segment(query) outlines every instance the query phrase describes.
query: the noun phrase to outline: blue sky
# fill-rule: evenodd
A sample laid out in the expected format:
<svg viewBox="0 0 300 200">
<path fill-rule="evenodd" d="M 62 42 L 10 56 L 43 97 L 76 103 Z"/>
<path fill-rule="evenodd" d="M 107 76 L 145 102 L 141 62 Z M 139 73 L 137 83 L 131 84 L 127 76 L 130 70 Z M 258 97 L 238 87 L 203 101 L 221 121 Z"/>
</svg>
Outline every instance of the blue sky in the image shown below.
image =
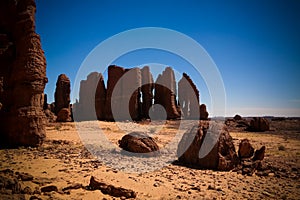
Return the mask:
<svg viewBox="0 0 300 200">
<path fill-rule="evenodd" d="M 56 79 L 59 74 L 64 73 L 70 78 L 73 85 L 78 70 L 85 57 L 101 42 L 116 34 L 130 29 L 144 27 L 161 27 L 176 30 L 192 38 L 204 47 L 216 64 L 222 76 L 226 92 L 226 115 L 231 116 L 237 113 L 245 116 L 262 115 L 287 116 L 300 116 L 300 1 L 295 1 L 204 1 L 172 1 L 166 0 L 162 1 L 104 0 L 89 0 L 85 1 L 73 0 L 37 0 L 36 29 L 41 36 L 42 45 L 47 61 L 47 74 L 49 81 L 45 90 L 49 97 L 49 101 L 53 101 Z M 127 68 L 146 63 L 164 63 L 175 67 L 179 72 L 188 71 L 189 66 L 182 59 L 164 52 L 147 50 L 139 52 L 133 52 L 118 59 L 113 63 Z M 202 103 L 206 103 L 210 106 L 210 97 L 204 82 L 196 76 L 195 81 L 199 88 Z"/>
</svg>

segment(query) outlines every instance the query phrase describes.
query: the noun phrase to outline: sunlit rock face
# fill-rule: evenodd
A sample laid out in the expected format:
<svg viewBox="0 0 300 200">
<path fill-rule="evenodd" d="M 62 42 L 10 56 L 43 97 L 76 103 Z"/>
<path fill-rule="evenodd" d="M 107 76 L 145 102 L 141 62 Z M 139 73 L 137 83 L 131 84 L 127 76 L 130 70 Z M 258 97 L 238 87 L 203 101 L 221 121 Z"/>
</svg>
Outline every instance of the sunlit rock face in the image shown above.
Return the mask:
<svg viewBox="0 0 300 200">
<path fill-rule="evenodd" d="M 35 31 L 35 18 L 36 6 L 34 0 L 20 0 L 16 1 L 10 0 L 1 0 L 0 3 L 0 82 L 0 122 L 1 143 L 10 147 L 17 146 L 36 146 L 42 143 L 45 136 L 45 116 L 43 110 L 44 95 L 43 94 L 45 86 L 47 82 L 46 71 L 46 62 L 43 50 L 42 50 L 39 36 Z"/>
</svg>

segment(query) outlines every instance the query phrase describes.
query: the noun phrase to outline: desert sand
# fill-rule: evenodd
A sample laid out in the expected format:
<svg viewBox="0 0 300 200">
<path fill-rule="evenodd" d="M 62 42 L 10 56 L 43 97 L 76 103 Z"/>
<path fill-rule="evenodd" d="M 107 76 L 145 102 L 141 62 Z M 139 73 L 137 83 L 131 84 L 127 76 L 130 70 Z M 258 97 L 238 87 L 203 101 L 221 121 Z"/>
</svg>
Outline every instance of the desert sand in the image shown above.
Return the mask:
<svg viewBox="0 0 300 200">
<path fill-rule="evenodd" d="M 269 167 L 264 171 L 255 173 L 251 176 L 243 175 L 237 170 L 226 172 L 208 170 L 194 169 L 179 165 L 175 163 L 167 165 L 154 171 L 134 173 L 138 167 L 144 168 L 141 163 L 128 163 L 127 169 L 133 168 L 133 172 L 123 171 L 115 163 L 121 162 L 119 157 L 110 157 L 103 160 L 95 158 L 84 146 L 82 136 L 78 131 L 74 122 L 64 123 L 49 123 L 46 130 L 46 140 L 41 147 L 34 148 L 0 149 L 0 169 L 2 174 L 9 169 L 15 173 L 28 174 L 32 175 L 32 180 L 19 180 L 22 190 L 27 186 L 31 189 L 25 194 L 14 196 L 10 190 L 1 191 L 0 199 L 48 199 L 122 199 L 126 197 L 115 197 L 103 193 L 99 190 L 89 190 L 88 186 L 92 175 L 103 183 L 132 190 L 136 193 L 136 199 L 300 199 L 300 183 L 299 179 L 300 173 L 300 122 L 296 119 L 286 120 L 280 121 L 271 121 L 271 130 L 266 132 L 248 132 L 229 127 L 230 133 L 234 140 L 237 152 L 239 141 L 247 137 L 255 149 L 266 145 L 266 154 L 263 163 Z M 147 123 L 140 123 L 138 127 L 142 130 L 150 132 L 161 148 L 177 134 L 182 135 L 184 131 L 177 131 L 179 121 L 168 121 L 164 124 Z M 125 133 L 113 122 L 97 122 L 110 142 L 115 144 L 114 151 L 119 151 L 118 142 Z M 120 122 L 120 126 L 127 131 L 136 129 L 137 125 L 132 122 Z M 49 185 L 56 186 L 58 191 L 41 192 L 41 188 Z M 94 122 L 79 122 L 88 126 Z M 91 128 L 91 132 L 96 131 Z M 71 185 L 71 189 L 66 188 Z"/>
</svg>

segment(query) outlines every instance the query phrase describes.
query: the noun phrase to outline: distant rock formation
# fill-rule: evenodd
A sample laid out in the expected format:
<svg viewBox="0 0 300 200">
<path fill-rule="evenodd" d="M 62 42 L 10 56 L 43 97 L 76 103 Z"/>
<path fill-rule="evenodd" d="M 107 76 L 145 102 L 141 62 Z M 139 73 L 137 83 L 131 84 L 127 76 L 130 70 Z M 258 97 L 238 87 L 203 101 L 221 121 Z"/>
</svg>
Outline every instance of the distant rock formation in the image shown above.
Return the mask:
<svg viewBox="0 0 300 200">
<path fill-rule="evenodd" d="M 238 114 L 233 117 L 233 118 L 235 121 L 242 120 L 244 119 L 239 115 Z"/>
<path fill-rule="evenodd" d="M 199 92 L 196 86 L 191 79 L 186 73 L 183 73 L 183 77 L 181 79 L 178 83 L 178 97 L 179 103 L 181 107 L 182 114 L 185 119 L 200 119 L 200 115 Z"/>
<path fill-rule="evenodd" d="M 261 117 L 254 117 L 250 122 L 250 126 L 248 128 L 249 131 L 260 132 L 267 131 L 271 128 L 270 127 L 269 121 L 265 118 Z"/>
<path fill-rule="evenodd" d="M 206 105 L 205 104 L 201 104 L 200 107 L 200 119 L 203 120 L 207 120 L 209 115 L 208 111 L 207 113 Z"/>
<path fill-rule="evenodd" d="M 149 113 L 151 113 L 151 118 L 156 119 L 160 119 L 164 118 L 171 119 L 179 119 L 181 115 L 181 109 L 176 99 L 177 92 L 176 87 L 176 82 L 174 72 L 171 67 L 167 67 L 158 77 L 155 83 L 153 83 L 153 78 L 148 66 L 141 69 L 137 68 L 126 69 L 112 64 L 108 69 L 107 90 L 105 87 L 104 79 L 101 73 L 94 72 L 88 75 L 87 80 L 82 80 L 80 84 L 79 100 L 73 106 L 74 117 L 76 121 L 89 120 L 104 120 L 111 121 L 134 120 L 150 119 Z M 199 92 L 194 84 L 188 75 L 184 74 L 183 80 L 179 83 L 180 99 L 188 110 L 188 116 L 184 110 L 187 119 L 208 119 L 208 113 L 204 104 L 199 105 Z M 154 104 L 162 105 L 152 107 L 154 98 Z"/>
<path fill-rule="evenodd" d="M 210 129 L 202 124 L 199 127 L 195 126 L 189 131 L 184 134 L 178 146 L 178 151 L 177 149 L 179 160 L 182 164 L 189 165 L 200 168 L 218 170 L 225 171 L 233 169 L 238 163 L 238 159 L 233 142 L 233 140 L 228 131 L 221 125 L 216 123 L 210 124 Z M 202 154 L 201 155 L 200 150 L 207 153 Z M 203 157 L 199 156 L 203 155 Z"/>
<path fill-rule="evenodd" d="M 176 96 L 176 84 L 174 72 L 171 67 L 167 67 L 158 77 L 155 83 L 155 88 L 154 103 L 162 105 L 165 109 L 167 114 L 167 119 L 176 119 L 180 117 L 180 112 L 179 114 L 177 105 Z"/>
<path fill-rule="evenodd" d="M 58 77 L 56 84 L 55 97 L 55 105 L 54 110 L 55 115 L 58 115 L 59 111 L 64 108 L 69 109 L 69 114 L 70 112 L 70 81 L 68 77 L 64 74 L 60 74 Z"/>
<path fill-rule="evenodd" d="M 113 121 L 114 121 L 114 119 L 112 111 L 112 105 L 114 106 L 118 106 L 119 103 L 117 98 L 113 99 L 112 100 L 112 96 L 115 86 L 119 80 L 124 74 L 125 73 L 125 69 L 121 67 L 113 65 L 112 65 L 108 67 L 108 72 L 107 91 L 106 95 L 105 112 L 105 116 L 106 120 Z M 121 90 L 117 90 L 119 91 L 115 91 L 115 97 L 120 97 L 121 95 Z"/>
<path fill-rule="evenodd" d="M 0 140 L 4 145 L 13 146 L 37 146 L 41 144 L 45 136 L 45 115 L 43 111 L 44 96 L 43 95 L 44 89 L 47 82 L 46 71 L 46 62 L 43 50 L 42 51 L 39 35 L 35 33 L 35 16 L 36 6 L 34 0 L 24 0 L 20 1 L 0 0 L 0 41 L 1 45 L 0 50 L 0 103 L 1 107 L 0 114 L 0 130 L 1 136 Z"/>
<path fill-rule="evenodd" d="M 145 67 L 141 69 L 142 81 L 141 91 L 142 93 L 142 104 L 141 113 L 140 115 L 142 118 L 149 119 L 149 109 L 151 108 L 153 99 L 153 92 L 154 86 L 153 79 L 152 75 L 148 66 L 145 66 Z"/>
</svg>

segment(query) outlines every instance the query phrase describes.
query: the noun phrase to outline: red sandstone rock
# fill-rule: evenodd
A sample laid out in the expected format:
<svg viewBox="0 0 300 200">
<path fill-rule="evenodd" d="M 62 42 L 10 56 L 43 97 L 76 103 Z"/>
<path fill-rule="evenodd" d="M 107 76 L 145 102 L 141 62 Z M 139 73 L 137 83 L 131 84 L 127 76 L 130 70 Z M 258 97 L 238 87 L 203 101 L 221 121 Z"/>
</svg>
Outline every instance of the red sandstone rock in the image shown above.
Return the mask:
<svg viewBox="0 0 300 200">
<path fill-rule="evenodd" d="M 72 121 L 71 118 L 71 116 L 70 109 L 66 108 L 63 108 L 58 112 L 56 120 L 58 122 L 68 122 Z"/>
<path fill-rule="evenodd" d="M 160 150 L 159 149 L 158 145 L 156 143 L 153 138 L 152 138 L 146 134 L 139 132 L 133 132 L 124 136 L 123 136 L 121 140 L 119 140 L 119 147 L 127 151 L 137 153 L 148 153 L 156 151 Z"/>
<path fill-rule="evenodd" d="M 250 143 L 248 139 L 243 139 L 240 143 L 239 145 L 238 154 L 240 158 L 248 158 L 252 157 L 254 153 L 254 149 Z"/>
<path fill-rule="evenodd" d="M 104 82 L 104 79 L 101 73 L 100 73 L 95 95 L 95 106 L 97 118 L 99 120 L 104 120 L 105 118 L 105 106 L 106 90 Z"/>
<path fill-rule="evenodd" d="M 45 136 L 45 116 L 43 110 L 43 94 L 45 85 L 48 81 L 46 77 L 46 62 L 43 51 L 41 47 L 40 39 L 39 35 L 35 33 L 35 16 L 36 6 L 34 0 L 11 1 L 7 0 L 0 0 L 0 41 L 1 45 L 0 50 L 0 102 L 2 106 L 0 113 L 0 128 L 1 136 L 0 141 L 6 145 L 13 146 L 36 146 L 42 143 Z"/>
<path fill-rule="evenodd" d="M 265 146 L 262 146 L 260 149 L 256 150 L 254 154 L 253 161 L 259 160 L 263 160 L 264 159 L 265 149 L 266 149 Z"/>
<path fill-rule="evenodd" d="M 268 120 L 264 118 L 260 117 L 255 117 L 250 121 L 250 125 L 249 130 L 251 131 L 255 131 L 260 132 L 267 131 L 271 128 L 270 127 Z"/>
<path fill-rule="evenodd" d="M 59 75 L 56 83 L 55 98 L 55 106 L 54 111 L 55 109 L 55 113 L 57 116 L 61 109 L 65 108 L 70 109 L 70 81 L 68 77 L 64 74 L 60 74 L 62 75 Z"/>
<path fill-rule="evenodd" d="M 221 125 L 214 123 L 210 124 L 211 129 L 209 129 L 201 124 L 200 127 L 194 126 L 192 130 L 185 133 L 182 138 L 178 146 L 178 150 L 177 151 L 180 162 L 187 165 L 190 165 L 201 168 L 217 170 L 230 170 L 234 168 L 238 163 L 238 158 L 236 154 L 235 149 L 232 138 L 227 130 Z M 202 157 L 199 156 L 200 147 L 203 151 L 207 153 L 200 154 Z"/>
<path fill-rule="evenodd" d="M 153 78 L 148 66 L 145 66 L 145 67 L 141 69 L 142 79 L 142 84 L 141 88 L 142 96 L 142 102 L 141 117 L 148 119 L 150 118 L 149 115 L 149 109 L 150 109 L 152 105 L 153 95 L 153 91 L 154 87 Z"/>
<path fill-rule="evenodd" d="M 182 78 L 178 83 L 178 95 L 179 103 L 181 107 L 183 117 L 186 119 L 200 119 L 200 110 L 199 105 L 200 107 L 199 100 L 199 92 L 196 86 L 191 79 L 186 73 L 183 73 L 183 77 Z"/>
<path fill-rule="evenodd" d="M 171 67 L 167 67 L 163 72 L 163 73 L 159 75 L 155 83 L 155 94 L 154 98 L 155 102 L 153 103 L 162 105 L 165 109 L 167 114 L 167 119 L 176 119 L 180 117 L 180 115 L 178 112 L 176 98 L 176 84 L 174 72 Z"/>
<path fill-rule="evenodd" d="M 205 104 L 201 104 L 200 107 L 200 119 L 203 120 L 207 120 L 208 119 L 208 115 L 209 115 L 207 111 L 206 106 Z"/>
</svg>

